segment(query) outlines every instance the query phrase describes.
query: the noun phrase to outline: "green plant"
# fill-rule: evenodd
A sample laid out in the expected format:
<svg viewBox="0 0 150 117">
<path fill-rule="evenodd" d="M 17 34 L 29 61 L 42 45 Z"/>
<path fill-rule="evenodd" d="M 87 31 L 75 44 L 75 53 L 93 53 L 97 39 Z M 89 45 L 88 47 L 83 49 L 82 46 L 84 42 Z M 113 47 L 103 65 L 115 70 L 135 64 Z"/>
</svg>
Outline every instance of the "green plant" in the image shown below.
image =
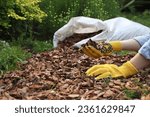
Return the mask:
<svg viewBox="0 0 150 117">
<path fill-rule="evenodd" d="M 33 21 L 41 22 L 44 17 L 46 17 L 46 14 L 40 9 L 39 4 L 42 1 L 40 0 L 0 0 L 0 17 L 1 15 L 0 22 L 0 37 L 1 39 L 5 37 L 5 41 L 7 39 L 13 38 L 13 39 L 19 36 L 21 35 L 19 34 L 25 33 L 25 34 L 30 31 L 30 33 L 32 29 L 32 25 Z"/>
<path fill-rule="evenodd" d="M 19 47 L 11 46 L 13 47 L 7 46 L 5 47 L 4 48 L 0 50 L 0 72 L 5 71 L 11 70 L 16 68 L 17 66 L 17 62 L 21 62 L 23 61 L 30 56 L 30 54 L 25 52 L 26 51 L 24 51 Z"/>
<path fill-rule="evenodd" d="M 127 98 L 132 99 L 139 99 L 141 96 L 141 92 L 134 90 L 125 89 L 124 92 L 127 97 Z"/>
<path fill-rule="evenodd" d="M 150 1 L 148 0 L 118 0 L 118 2 L 119 2 L 121 7 L 121 11 L 125 11 L 133 13 L 140 12 L 142 12 L 146 10 L 147 9 L 149 9 Z"/>
<path fill-rule="evenodd" d="M 150 21 L 149 23 L 150 19 L 150 10 L 147 10 L 142 13 L 137 12 L 133 14 L 131 13 L 123 13 L 121 16 L 125 17 L 131 20 L 138 22 L 142 24 L 150 27 Z"/>
<path fill-rule="evenodd" d="M 41 0 L 6 0 L 8 1 L 4 0 L 0 0 L 0 11 L 1 17 L 0 22 L 0 26 L 7 27 L 11 26 L 11 19 L 20 20 L 32 20 L 30 21 L 35 20 L 41 22 L 43 17 L 47 16 L 46 15 L 43 11 L 41 11 L 38 5 Z"/>
<path fill-rule="evenodd" d="M 46 50 L 51 50 L 53 46 L 52 47 L 52 42 L 50 41 L 37 41 L 39 40 L 33 42 L 33 46 L 32 51 L 36 53 L 39 52 L 48 51 Z"/>
<path fill-rule="evenodd" d="M 86 16 L 92 17 L 100 19 L 104 19 L 102 20 L 107 19 L 113 17 L 119 14 L 119 5 L 117 1 L 115 0 L 111 0 L 111 2 L 107 0 L 88 0 L 86 4 L 84 9 L 83 10 L 83 15 Z"/>
<path fill-rule="evenodd" d="M 45 11 L 48 16 L 47 17 L 43 22 L 41 26 L 40 24 L 40 28 L 43 30 L 39 30 L 45 35 L 49 35 L 54 33 L 57 29 L 61 27 L 66 23 L 68 22 L 70 18 L 76 16 L 78 14 L 79 8 L 79 0 L 62 0 L 64 1 L 56 0 L 44 0 L 41 5 L 42 10 Z"/>
<path fill-rule="evenodd" d="M 117 52 L 114 52 L 118 55 L 121 55 L 122 56 L 130 54 L 129 53 L 129 51 L 121 51 Z"/>
<path fill-rule="evenodd" d="M 41 52 L 46 51 L 52 49 L 53 46 L 51 41 L 47 41 L 33 40 L 30 38 L 25 39 L 22 37 L 21 39 L 21 37 L 17 40 L 13 40 L 11 43 L 11 45 L 19 46 L 24 49 L 28 50 L 33 53 Z"/>
<path fill-rule="evenodd" d="M 0 40 L 0 51 L 4 48 L 11 46 L 8 44 L 10 43 L 8 43 L 5 41 Z"/>
<path fill-rule="evenodd" d="M 41 3 L 41 7 L 43 11 L 45 11 L 48 16 L 46 18 L 40 26 L 39 28 L 39 32 L 40 32 L 44 35 L 53 35 L 56 30 L 57 30 L 67 23 L 72 17 L 81 16 L 86 16 L 95 18 L 104 19 L 110 18 L 118 15 L 119 11 L 119 5 L 116 1 L 118 0 L 110 0 L 112 1 L 104 0 L 62 0 L 64 1 L 56 0 L 45 0 Z"/>
</svg>

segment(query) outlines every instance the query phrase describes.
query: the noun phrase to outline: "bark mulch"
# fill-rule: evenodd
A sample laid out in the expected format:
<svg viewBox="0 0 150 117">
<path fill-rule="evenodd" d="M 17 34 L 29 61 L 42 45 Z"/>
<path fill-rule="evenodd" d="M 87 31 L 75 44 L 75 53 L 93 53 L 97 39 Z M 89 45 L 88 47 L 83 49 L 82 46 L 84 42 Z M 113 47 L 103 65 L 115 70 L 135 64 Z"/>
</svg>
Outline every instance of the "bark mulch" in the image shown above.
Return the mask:
<svg viewBox="0 0 150 117">
<path fill-rule="evenodd" d="M 59 47 L 50 51 L 39 53 L 34 55 L 29 59 L 23 63 L 19 65 L 20 69 L 15 71 L 9 72 L 1 76 L 0 77 L 0 99 L 3 100 L 17 100 L 15 99 L 24 100 L 67 100 L 74 100 L 72 99 L 81 100 L 98 100 L 105 99 L 110 100 L 135 99 L 150 99 L 150 70 L 146 69 L 142 71 L 138 74 L 126 79 L 124 78 L 119 78 L 115 79 L 109 78 L 95 81 L 93 77 L 87 77 L 84 72 L 90 67 L 96 64 L 102 64 L 109 63 L 113 64 L 120 65 L 128 60 L 135 55 L 130 54 L 123 56 L 115 54 L 108 56 L 102 57 L 98 59 L 94 59 L 87 56 L 72 47 L 73 44 L 78 41 L 93 35 L 95 34 L 84 35 L 74 34 L 73 36 L 69 37 L 64 41 L 59 43 Z"/>
</svg>

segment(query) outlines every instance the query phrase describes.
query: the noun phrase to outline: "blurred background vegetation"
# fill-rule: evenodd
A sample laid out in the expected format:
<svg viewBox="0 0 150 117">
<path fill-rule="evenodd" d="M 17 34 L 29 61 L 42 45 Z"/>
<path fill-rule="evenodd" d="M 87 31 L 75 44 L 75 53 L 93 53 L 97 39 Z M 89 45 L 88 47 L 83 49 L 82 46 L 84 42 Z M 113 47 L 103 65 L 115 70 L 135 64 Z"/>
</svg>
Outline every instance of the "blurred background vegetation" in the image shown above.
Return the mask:
<svg viewBox="0 0 150 117">
<path fill-rule="evenodd" d="M 103 20 L 119 16 L 126 17 L 137 22 L 139 22 L 147 26 L 150 26 L 150 8 L 149 10 L 150 0 L 62 0 L 5 0 L 0 0 L 0 58 L 0 71 L 1 73 L 5 71 L 11 70 L 16 68 L 16 62 L 22 62 L 33 54 L 39 52 L 50 50 L 52 47 L 52 39 L 54 32 L 60 28 L 70 20 L 70 18 L 78 16 L 86 16 L 94 18 L 98 18 Z"/>
</svg>

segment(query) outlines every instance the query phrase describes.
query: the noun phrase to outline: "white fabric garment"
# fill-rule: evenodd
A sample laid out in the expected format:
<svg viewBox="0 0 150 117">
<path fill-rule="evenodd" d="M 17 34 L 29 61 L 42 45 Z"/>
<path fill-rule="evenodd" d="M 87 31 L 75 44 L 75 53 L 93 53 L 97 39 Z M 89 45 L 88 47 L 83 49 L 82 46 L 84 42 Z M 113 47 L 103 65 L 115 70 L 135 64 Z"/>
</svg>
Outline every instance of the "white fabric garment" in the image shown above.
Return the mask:
<svg viewBox="0 0 150 117">
<path fill-rule="evenodd" d="M 108 20 L 103 21 L 99 19 L 92 18 L 81 16 L 79 17 L 77 17 L 71 18 L 69 22 L 54 33 L 53 42 L 54 47 L 57 47 L 57 45 L 59 41 L 63 41 L 65 38 L 70 36 L 74 34 L 75 33 L 91 33 L 96 32 L 100 30 L 104 30 L 101 33 L 94 36 L 90 38 L 94 41 L 106 41 L 121 40 L 125 40 L 130 39 L 134 37 L 139 36 L 150 33 L 150 28 L 141 24 L 130 20 L 122 17 L 113 18 Z M 87 42 L 89 39 L 89 38 L 88 38 L 74 44 L 75 47 L 79 47 L 83 44 Z"/>
</svg>

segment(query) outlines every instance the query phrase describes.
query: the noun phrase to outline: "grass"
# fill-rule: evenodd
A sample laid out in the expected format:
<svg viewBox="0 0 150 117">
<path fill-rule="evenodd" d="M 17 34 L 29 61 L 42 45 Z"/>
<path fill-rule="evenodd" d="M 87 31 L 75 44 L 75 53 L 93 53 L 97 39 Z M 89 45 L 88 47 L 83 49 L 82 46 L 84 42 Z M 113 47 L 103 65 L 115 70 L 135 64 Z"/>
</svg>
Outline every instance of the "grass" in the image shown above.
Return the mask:
<svg viewBox="0 0 150 117">
<path fill-rule="evenodd" d="M 43 41 L 27 39 L 26 40 L 22 39 L 17 39 L 19 40 L 14 40 L 10 42 L 9 43 L 4 41 L 0 41 L 0 74 L 2 74 L 6 72 L 7 71 L 14 70 L 18 68 L 17 65 L 17 63 L 20 63 L 24 61 L 28 58 L 32 56 L 32 54 L 33 54 L 41 52 L 50 50 L 53 46 L 51 41 Z"/>
<path fill-rule="evenodd" d="M 122 51 L 114 52 L 114 54 L 121 56 L 128 55 L 130 52 L 131 54 L 131 52 L 124 50 Z"/>
<path fill-rule="evenodd" d="M 13 45 L 22 47 L 23 49 L 27 49 L 28 50 L 32 53 L 37 53 L 50 50 L 53 46 L 52 43 L 52 41 L 47 41 L 33 40 L 29 38 L 25 39 L 20 38 L 17 40 L 15 40 L 10 43 L 10 45 Z"/>
<path fill-rule="evenodd" d="M 17 68 L 17 64 L 18 62 L 22 62 L 26 59 L 31 56 L 31 54 L 26 52 L 23 50 L 22 49 L 22 48 L 14 46 L 7 46 L 0 50 L 0 74 L 5 73 L 3 72 L 13 70 Z"/>
</svg>

